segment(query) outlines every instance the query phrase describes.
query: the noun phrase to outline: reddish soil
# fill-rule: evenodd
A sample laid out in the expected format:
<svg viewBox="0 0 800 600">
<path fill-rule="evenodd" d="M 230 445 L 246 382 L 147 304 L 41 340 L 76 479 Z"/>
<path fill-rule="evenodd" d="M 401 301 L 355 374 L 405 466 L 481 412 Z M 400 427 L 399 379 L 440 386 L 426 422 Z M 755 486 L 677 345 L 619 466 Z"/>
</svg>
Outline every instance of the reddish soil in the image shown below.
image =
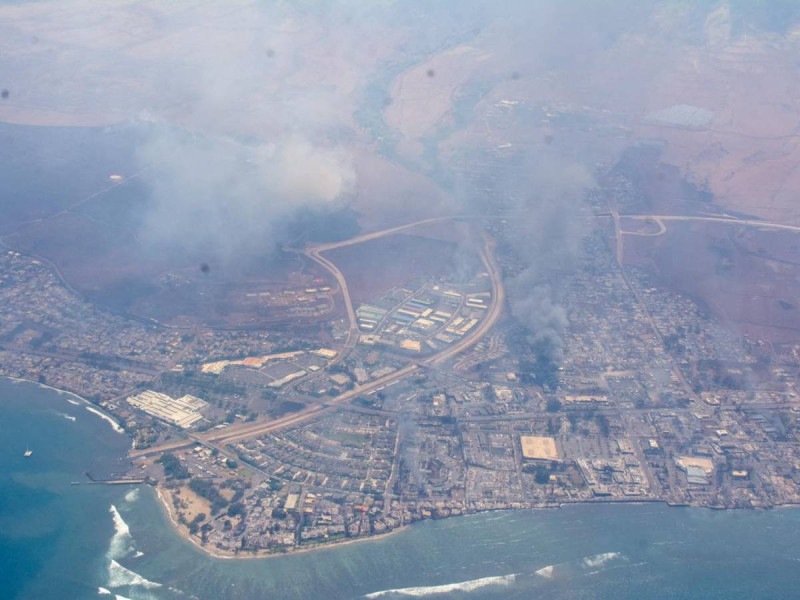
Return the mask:
<svg viewBox="0 0 800 600">
<path fill-rule="evenodd" d="M 667 234 L 659 236 L 625 236 L 625 263 L 648 267 L 655 271 L 666 285 L 696 298 L 716 315 L 742 332 L 776 342 L 800 341 L 800 234 L 707 223 L 687 223 L 669 222 Z"/>
<path fill-rule="evenodd" d="M 139 317 L 156 319 L 169 324 L 182 325 L 206 325 L 218 327 L 258 327 L 290 317 L 285 308 L 268 306 L 263 302 L 255 302 L 247 293 L 306 287 L 314 280 L 322 280 L 321 285 L 331 285 L 328 273 L 302 256 L 289 254 L 248 264 L 222 267 L 212 263 L 204 273 L 196 260 L 174 255 L 159 256 L 143 251 L 131 233 L 75 214 L 66 214 L 25 229 L 19 234 L 6 238 L 7 243 L 19 250 L 40 256 L 54 263 L 66 281 L 80 294 L 98 305 Z"/>
<path fill-rule="evenodd" d="M 413 235 L 399 234 L 327 252 L 326 257 L 333 262 L 344 274 L 354 303 L 364 302 L 381 294 L 393 287 L 402 284 L 415 277 L 424 276 L 447 275 L 476 269 L 480 262 L 472 249 L 452 243 Z"/>
</svg>

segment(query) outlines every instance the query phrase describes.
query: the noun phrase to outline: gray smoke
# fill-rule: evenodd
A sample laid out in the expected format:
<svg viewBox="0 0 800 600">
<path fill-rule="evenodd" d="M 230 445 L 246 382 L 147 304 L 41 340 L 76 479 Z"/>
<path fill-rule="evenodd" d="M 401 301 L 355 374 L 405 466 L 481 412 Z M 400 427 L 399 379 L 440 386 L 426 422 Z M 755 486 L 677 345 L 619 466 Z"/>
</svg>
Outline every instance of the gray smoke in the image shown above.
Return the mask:
<svg viewBox="0 0 800 600">
<path fill-rule="evenodd" d="M 518 278 L 516 282 L 514 299 L 512 303 L 512 311 L 514 315 L 530 332 L 532 345 L 541 348 L 549 354 L 549 358 L 555 362 L 559 362 L 563 357 L 563 345 L 562 336 L 569 323 L 565 309 L 558 302 L 556 289 L 549 284 L 533 284 L 521 283 Z"/>
<path fill-rule="evenodd" d="M 157 127 L 139 151 L 140 162 L 148 167 L 144 177 L 151 193 L 140 236 L 147 246 L 164 251 L 179 249 L 225 261 L 270 249 L 282 240 L 280 228 L 300 209 L 312 207 L 330 207 L 347 196 L 353 188 L 355 177 L 349 154 L 336 146 L 312 143 L 305 137 L 293 135 L 268 143 L 242 144 L 228 138 L 201 136 L 165 127 Z"/>
<path fill-rule="evenodd" d="M 358 26 L 347 23 L 360 9 L 343 2 L 316 9 L 298 4 L 247 2 L 184 6 L 152 26 L 159 43 L 153 53 L 159 58 L 137 71 L 158 93 L 145 99 L 137 117 L 149 122 L 148 133 L 137 154 L 150 199 L 138 234 L 146 249 L 157 252 L 181 252 L 228 263 L 265 255 L 287 239 L 288 225 L 301 211 L 314 208 L 318 212 L 334 211 L 350 201 L 356 188 L 352 138 L 353 87 L 362 74 L 349 71 L 362 60 L 368 64 L 370 34 L 359 35 Z M 169 41 L 178 40 L 176 53 Z"/>
<path fill-rule="evenodd" d="M 516 217 L 510 220 L 512 249 L 525 267 L 509 284 L 509 296 L 512 313 L 528 331 L 529 341 L 546 360 L 559 363 L 563 355 L 563 334 L 569 323 L 566 311 L 560 302 L 562 278 L 573 268 L 578 255 L 583 226 L 580 214 L 581 199 L 586 189 L 592 185 L 592 178 L 585 167 L 565 159 L 550 156 L 538 158 L 528 169 L 514 209 Z"/>
<path fill-rule="evenodd" d="M 417 426 L 412 415 L 404 413 L 398 417 L 398 427 L 400 439 L 400 444 L 399 451 L 402 462 L 405 466 L 414 482 L 420 492 L 424 489 L 421 469 L 420 467 L 419 446 L 417 432 Z"/>
<path fill-rule="evenodd" d="M 145 104 L 148 116 L 188 131 L 157 127 L 139 154 L 152 197 L 139 237 L 150 248 L 160 252 L 179 250 L 227 261 L 265 252 L 281 241 L 288 219 L 301 208 L 333 208 L 347 201 L 356 187 L 352 154 L 359 128 L 353 116 L 362 104 L 360 86 L 381 75 L 385 66 L 375 54 L 384 38 L 412 32 L 402 43 L 408 54 L 418 58 L 462 40 L 476 40 L 485 25 L 498 40 L 491 51 L 508 59 L 497 61 L 507 70 L 567 62 L 575 49 L 586 52 L 602 41 L 581 32 L 570 33 L 581 11 L 555 2 L 511 2 L 516 16 L 476 0 L 433 6 L 429 3 L 344 1 L 319 3 L 237 3 L 228 10 L 220 10 L 213 4 L 180 11 L 156 22 L 156 34 L 165 41 L 152 50 L 159 58 L 148 77 L 148 89 L 159 91 Z M 176 55 L 168 42 L 178 40 L 181 53 Z M 245 146 L 232 140 L 248 140 Z"/>
</svg>

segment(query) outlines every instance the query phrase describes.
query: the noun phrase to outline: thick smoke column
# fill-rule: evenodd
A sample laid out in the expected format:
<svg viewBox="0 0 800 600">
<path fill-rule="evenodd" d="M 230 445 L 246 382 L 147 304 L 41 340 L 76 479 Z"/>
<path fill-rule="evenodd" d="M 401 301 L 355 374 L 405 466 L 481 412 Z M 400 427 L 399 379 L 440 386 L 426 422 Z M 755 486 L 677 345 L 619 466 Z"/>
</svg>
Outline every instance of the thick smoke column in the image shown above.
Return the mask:
<svg viewBox="0 0 800 600">
<path fill-rule="evenodd" d="M 560 303 L 560 283 L 563 277 L 573 267 L 578 254 L 581 236 L 580 201 L 584 192 L 592 183 L 592 178 L 582 166 L 567 161 L 551 159 L 540 159 L 528 170 L 516 197 L 521 198 L 513 209 L 519 216 L 511 220 L 511 242 L 513 249 L 525 267 L 509 284 L 509 294 L 512 313 L 527 330 L 527 340 L 537 357 L 537 364 L 546 371 L 550 370 L 563 359 L 563 334 L 568 324 L 567 312 Z"/>
<path fill-rule="evenodd" d="M 562 358 L 563 343 L 562 335 L 569 323 L 565 309 L 557 301 L 557 289 L 549 284 L 527 284 L 517 280 L 515 299 L 512 303 L 512 310 L 515 317 L 528 329 L 531 336 L 531 345 L 540 353 L 544 355 L 553 362 L 559 362 Z"/>
</svg>

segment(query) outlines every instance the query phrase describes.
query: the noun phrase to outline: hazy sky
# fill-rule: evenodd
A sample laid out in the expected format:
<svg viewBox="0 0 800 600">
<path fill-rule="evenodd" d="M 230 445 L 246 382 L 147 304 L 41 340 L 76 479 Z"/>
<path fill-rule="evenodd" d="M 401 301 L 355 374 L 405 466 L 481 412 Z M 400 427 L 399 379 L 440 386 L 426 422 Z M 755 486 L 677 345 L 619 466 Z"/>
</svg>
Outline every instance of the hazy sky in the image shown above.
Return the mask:
<svg viewBox="0 0 800 600">
<path fill-rule="evenodd" d="M 477 198 L 466 189 L 452 188 L 454 161 L 440 153 L 443 142 L 458 152 L 480 152 L 507 140 L 481 126 L 492 104 L 507 94 L 534 107 L 560 103 L 571 107 L 589 105 L 593 116 L 609 114 L 626 126 L 650 111 L 681 102 L 727 111 L 729 102 L 705 95 L 691 80 L 672 85 L 672 79 L 703 66 L 699 49 L 723 48 L 755 32 L 771 36 L 788 30 L 800 11 L 793 2 L 654 1 L 520 0 L 498 3 L 469 0 L 436 3 L 346 0 L 336 2 L 174 1 L 97 3 L 93 0 L 16 3 L 0 7 L 0 72 L 10 96 L 0 103 L 0 119 L 31 124 L 99 125 L 140 120 L 152 124 L 136 153 L 149 196 L 139 239 L 159 252 L 176 244 L 224 259 L 273 247 L 281 238 L 279 228 L 297 208 L 354 206 L 367 211 L 404 183 L 402 172 L 359 195 L 359 156 L 374 155 L 429 178 L 443 193 L 413 198 L 419 207 L 448 200 L 447 210 L 472 209 Z M 585 183 L 597 154 L 611 149 L 597 133 L 542 149 L 543 130 L 517 126 L 515 152 L 532 166 L 524 178 L 530 190 L 572 189 Z M 561 212 L 560 192 L 525 199 L 532 226 Z"/>
</svg>

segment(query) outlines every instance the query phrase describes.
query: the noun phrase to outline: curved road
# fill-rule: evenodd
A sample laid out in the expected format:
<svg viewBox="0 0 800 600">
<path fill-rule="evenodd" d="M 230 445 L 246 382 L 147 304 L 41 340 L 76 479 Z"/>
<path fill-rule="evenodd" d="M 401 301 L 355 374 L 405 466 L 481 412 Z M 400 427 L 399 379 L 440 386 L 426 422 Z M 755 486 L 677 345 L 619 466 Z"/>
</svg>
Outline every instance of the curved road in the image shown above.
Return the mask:
<svg viewBox="0 0 800 600">
<path fill-rule="evenodd" d="M 319 244 L 309 244 L 303 252 L 306 256 L 330 272 L 339 286 L 343 299 L 349 323 L 348 337 L 342 350 L 334 363 L 340 362 L 350 350 L 354 348 L 359 338 L 359 332 L 356 316 L 346 279 L 339 269 L 329 260 L 320 255 L 324 252 L 359 244 L 391 235 L 420 226 L 452 220 L 472 218 L 479 218 L 468 216 L 444 216 L 430 218 L 386 229 L 357 236 L 343 241 Z"/>
<path fill-rule="evenodd" d="M 338 284 L 344 303 L 349 323 L 348 335 L 344 346 L 334 362 L 338 364 L 345 356 L 355 345 L 358 339 L 359 333 L 356 315 L 345 277 L 337 267 L 330 261 L 319 254 L 324 250 L 317 248 L 309 248 L 303 253 L 308 257 L 320 265 L 332 274 Z"/>
<path fill-rule="evenodd" d="M 616 233 L 616 251 L 617 262 L 620 268 L 623 264 L 623 235 L 632 235 L 652 237 L 663 235 L 668 231 L 664 221 L 697 222 L 707 222 L 775 229 L 796 232 L 800 232 L 800 226 L 789 225 L 755 220 L 739 219 L 728 217 L 715 217 L 668 215 L 620 215 L 617 211 L 612 209 L 610 213 L 614 221 Z M 622 224 L 623 219 L 629 219 L 643 221 L 653 221 L 659 226 L 659 232 L 639 232 L 623 231 Z"/>
<path fill-rule="evenodd" d="M 721 217 L 682 216 L 678 215 L 619 215 L 621 219 L 651 220 L 665 228 L 663 221 L 686 221 L 715 222 L 729 224 L 778 229 L 796 232 L 800 232 L 800 226 L 796 226 L 762 221 Z"/>
<path fill-rule="evenodd" d="M 266 422 L 245 423 L 200 434 L 190 434 L 187 439 L 178 440 L 151 448 L 133 451 L 129 455 L 134 458 L 188 447 L 196 443 L 223 445 L 245 440 L 298 424 L 332 409 L 337 405 L 350 401 L 362 394 L 367 394 L 397 382 L 424 367 L 433 367 L 457 355 L 477 343 L 493 326 L 501 315 L 505 300 L 505 292 L 502 280 L 502 273 L 494 256 L 494 242 L 487 235 L 481 250 L 481 259 L 490 277 L 492 289 L 491 301 L 484 318 L 476 328 L 454 345 L 417 363 L 413 363 L 373 381 L 353 388 L 321 404 L 312 406 L 281 418 Z M 334 264 L 320 256 L 319 252 L 366 241 L 395 233 L 420 225 L 459 217 L 443 217 L 418 222 L 377 232 L 342 242 L 317 246 L 306 250 L 306 254 L 334 274 L 341 288 L 349 316 L 352 306 L 345 278 Z M 354 345 L 359 336 L 354 311 L 352 324 L 356 326 L 354 336 L 352 326 L 347 342 Z"/>
<path fill-rule="evenodd" d="M 484 318 L 473 332 L 465 336 L 459 342 L 426 360 L 424 364 L 431 366 L 444 362 L 472 346 L 490 330 L 500 317 L 505 301 L 505 291 L 502 280 L 502 273 L 494 255 L 494 241 L 486 234 L 481 254 L 481 259 L 490 277 L 492 289 L 491 301 Z"/>
</svg>

